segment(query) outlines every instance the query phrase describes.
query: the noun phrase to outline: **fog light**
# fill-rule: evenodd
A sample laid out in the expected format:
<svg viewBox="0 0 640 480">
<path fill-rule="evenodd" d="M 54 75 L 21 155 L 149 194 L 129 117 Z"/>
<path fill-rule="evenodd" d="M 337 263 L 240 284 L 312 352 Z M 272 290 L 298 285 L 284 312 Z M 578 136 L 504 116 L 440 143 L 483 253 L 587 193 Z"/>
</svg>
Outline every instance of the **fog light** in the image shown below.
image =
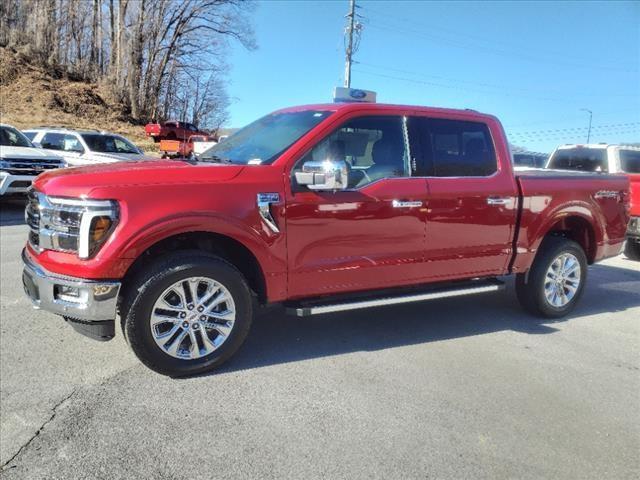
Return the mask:
<svg viewBox="0 0 640 480">
<path fill-rule="evenodd" d="M 79 289 L 75 287 L 65 286 L 59 286 L 59 295 L 65 295 L 75 297 L 79 297 L 80 295 Z"/>
<path fill-rule="evenodd" d="M 60 300 L 67 301 L 65 302 L 79 303 L 81 300 L 81 293 L 79 288 L 70 286 L 58 285 L 55 288 L 55 297 Z"/>
</svg>

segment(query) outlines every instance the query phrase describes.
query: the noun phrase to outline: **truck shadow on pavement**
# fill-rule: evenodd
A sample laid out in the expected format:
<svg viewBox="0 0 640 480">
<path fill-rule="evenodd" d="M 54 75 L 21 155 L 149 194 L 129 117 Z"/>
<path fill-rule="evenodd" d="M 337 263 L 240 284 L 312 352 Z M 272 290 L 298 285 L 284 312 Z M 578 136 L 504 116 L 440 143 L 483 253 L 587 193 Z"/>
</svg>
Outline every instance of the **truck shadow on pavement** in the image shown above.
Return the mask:
<svg viewBox="0 0 640 480">
<path fill-rule="evenodd" d="M 589 282 L 580 303 L 571 315 L 559 320 L 540 319 L 529 315 L 521 309 L 516 299 L 512 279 L 507 280 L 507 290 L 500 293 L 395 306 L 313 317 L 301 318 L 286 315 L 283 308 L 271 308 L 257 315 L 245 345 L 228 363 L 212 374 L 216 374 L 363 351 L 373 351 L 417 344 L 448 340 L 509 330 L 534 335 L 555 333 L 561 323 L 579 321 L 581 317 L 608 312 L 617 312 L 640 306 L 640 270 L 636 271 L 607 265 L 595 265 L 590 268 Z"/>
<path fill-rule="evenodd" d="M 0 200 L 0 226 L 6 226 L 23 225 L 25 224 L 24 213 L 26 203 L 26 199 L 4 199 Z"/>
</svg>

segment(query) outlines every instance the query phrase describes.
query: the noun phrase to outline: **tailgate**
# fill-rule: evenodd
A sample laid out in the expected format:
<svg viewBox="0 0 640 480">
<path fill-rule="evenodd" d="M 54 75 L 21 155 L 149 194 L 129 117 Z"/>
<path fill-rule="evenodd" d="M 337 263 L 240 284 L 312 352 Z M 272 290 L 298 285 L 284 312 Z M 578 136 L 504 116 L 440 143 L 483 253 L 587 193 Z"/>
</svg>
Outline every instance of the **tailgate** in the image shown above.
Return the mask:
<svg viewBox="0 0 640 480">
<path fill-rule="evenodd" d="M 630 190 L 630 215 L 636 217 L 640 217 L 640 174 L 629 174 Z"/>
<path fill-rule="evenodd" d="M 156 136 L 160 134 L 161 130 L 161 125 L 156 123 L 157 124 L 147 124 L 145 127 L 145 132 L 147 136 Z"/>
<path fill-rule="evenodd" d="M 160 150 L 164 152 L 171 153 L 175 153 L 180 151 L 181 149 L 181 142 L 177 140 L 161 140 L 160 143 Z"/>
</svg>

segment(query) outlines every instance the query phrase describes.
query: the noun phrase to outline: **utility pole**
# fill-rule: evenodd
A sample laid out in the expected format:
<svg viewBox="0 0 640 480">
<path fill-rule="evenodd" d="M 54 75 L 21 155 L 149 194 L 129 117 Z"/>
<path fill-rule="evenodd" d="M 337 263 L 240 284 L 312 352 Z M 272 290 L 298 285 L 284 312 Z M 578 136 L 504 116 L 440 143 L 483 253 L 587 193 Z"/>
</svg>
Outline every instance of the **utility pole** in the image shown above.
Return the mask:
<svg viewBox="0 0 640 480">
<path fill-rule="evenodd" d="M 593 113 L 591 110 L 584 108 L 580 110 L 583 111 L 585 111 L 589 113 L 590 116 L 589 121 L 588 134 L 586 143 L 589 144 L 590 140 L 590 136 L 592 124 L 592 119 Z"/>
<path fill-rule="evenodd" d="M 347 36 L 346 57 L 345 73 L 344 84 L 345 87 L 350 88 L 351 84 L 351 76 L 352 56 L 354 52 L 354 47 L 353 38 L 355 26 L 355 14 L 356 4 L 355 0 L 350 0 L 350 11 L 347 16 L 348 20 L 348 24 L 346 34 Z"/>
</svg>

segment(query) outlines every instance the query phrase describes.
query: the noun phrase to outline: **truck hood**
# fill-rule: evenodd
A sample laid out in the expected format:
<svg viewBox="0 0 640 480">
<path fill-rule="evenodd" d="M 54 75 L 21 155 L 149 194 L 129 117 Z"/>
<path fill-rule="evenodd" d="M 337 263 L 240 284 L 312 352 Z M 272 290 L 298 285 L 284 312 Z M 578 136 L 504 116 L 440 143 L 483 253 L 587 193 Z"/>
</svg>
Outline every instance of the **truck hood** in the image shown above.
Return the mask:
<svg viewBox="0 0 640 480">
<path fill-rule="evenodd" d="M 633 216 L 640 216 L 640 174 L 629 174 L 630 188 L 630 205 L 631 203 L 630 214 Z"/>
<path fill-rule="evenodd" d="M 100 188 L 149 185 L 206 184 L 225 182 L 234 178 L 243 170 L 244 166 L 223 164 L 201 163 L 194 164 L 181 161 L 140 161 L 103 164 L 62 169 L 45 173 L 37 177 L 33 185 L 36 189 L 49 195 L 70 197 L 91 196 L 91 191 Z"/>
<path fill-rule="evenodd" d="M 91 157 L 103 161 L 122 161 L 153 160 L 158 160 L 158 157 L 153 157 L 148 155 L 142 154 L 123 154 L 111 153 L 91 152 Z"/>
<path fill-rule="evenodd" d="M 22 147 L 4 146 L 0 146 L 0 157 L 4 160 L 14 159 L 21 160 L 25 160 L 29 159 L 36 160 L 58 160 L 62 161 L 63 158 L 57 154 L 45 151 L 41 149 L 32 147 Z"/>
</svg>

